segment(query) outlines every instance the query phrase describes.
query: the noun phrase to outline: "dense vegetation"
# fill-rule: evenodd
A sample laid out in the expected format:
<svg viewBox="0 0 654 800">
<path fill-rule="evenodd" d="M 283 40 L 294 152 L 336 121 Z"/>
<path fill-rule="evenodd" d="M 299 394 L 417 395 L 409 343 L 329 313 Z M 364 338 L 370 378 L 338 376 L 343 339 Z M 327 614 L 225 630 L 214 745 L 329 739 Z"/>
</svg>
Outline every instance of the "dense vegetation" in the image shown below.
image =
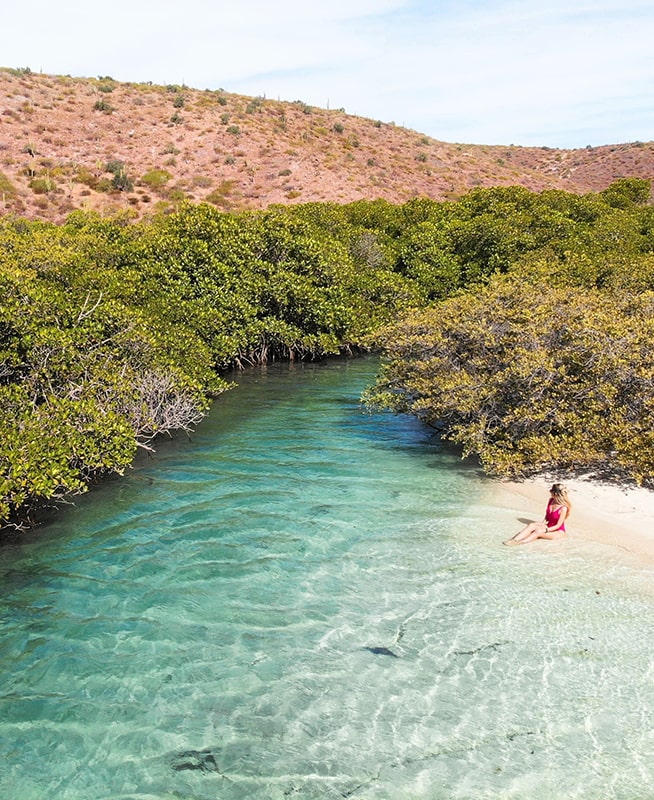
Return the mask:
<svg viewBox="0 0 654 800">
<path fill-rule="evenodd" d="M 645 204 L 650 192 L 646 181 L 621 180 L 597 196 L 577 197 L 554 192 L 532 195 L 520 190 L 481 191 L 468 196 L 456 208 L 445 251 L 459 255 L 458 265 L 465 275 L 465 290 L 381 332 L 377 340 L 391 358 L 368 398 L 371 404 L 414 414 L 441 428 L 445 437 L 461 445 L 465 454 L 478 456 L 487 471 L 500 476 L 519 476 L 545 470 L 586 471 L 653 484 L 654 480 L 654 208 Z"/>
<path fill-rule="evenodd" d="M 224 369 L 274 359 L 315 358 L 377 344 L 386 348 L 391 359 L 370 401 L 421 415 L 498 473 L 522 472 L 545 466 L 611 466 L 646 481 L 654 474 L 652 448 L 653 363 L 654 209 L 647 205 L 649 183 L 635 179 L 619 181 L 600 194 L 581 197 L 553 191 L 536 194 L 520 188 L 475 190 L 456 203 L 418 199 L 397 207 L 383 201 L 307 205 L 228 215 L 206 205 L 183 206 L 176 213 L 139 222 L 74 211 L 62 226 L 7 217 L 0 221 L 0 521 L 24 524 L 37 506 L 83 490 L 97 477 L 127 468 L 138 446 L 150 447 L 156 435 L 194 426 L 212 399 L 226 388 Z"/>
</svg>

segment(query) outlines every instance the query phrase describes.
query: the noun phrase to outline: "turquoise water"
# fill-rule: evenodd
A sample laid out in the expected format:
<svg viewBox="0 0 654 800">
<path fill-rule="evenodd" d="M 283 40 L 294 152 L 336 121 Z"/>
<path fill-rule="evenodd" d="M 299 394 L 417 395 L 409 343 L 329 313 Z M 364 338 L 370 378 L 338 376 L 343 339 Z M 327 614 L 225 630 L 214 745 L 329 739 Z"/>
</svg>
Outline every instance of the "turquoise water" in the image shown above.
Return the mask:
<svg viewBox="0 0 654 800">
<path fill-rule="evenodd" d="M 357 398 L 376 370 L 374 359 L 279 367 L 245 373 L 191 438 L 163 443 L 154 457 L 141 459 L 126 478 L 109 482 L 46 526 L 1 550 L 0 796 L 20 800 L 323 798 L 434 800 L 438 798 L 646 798 L 654 784 L 654 676 L 651 572 L 617 561 L 612 552 L 574 540 L 507 549 L 499 543 L 516 529 L 526 509 L 507 507 L 493 486 L 410 418 L 363 414 Z"/>
</svg>

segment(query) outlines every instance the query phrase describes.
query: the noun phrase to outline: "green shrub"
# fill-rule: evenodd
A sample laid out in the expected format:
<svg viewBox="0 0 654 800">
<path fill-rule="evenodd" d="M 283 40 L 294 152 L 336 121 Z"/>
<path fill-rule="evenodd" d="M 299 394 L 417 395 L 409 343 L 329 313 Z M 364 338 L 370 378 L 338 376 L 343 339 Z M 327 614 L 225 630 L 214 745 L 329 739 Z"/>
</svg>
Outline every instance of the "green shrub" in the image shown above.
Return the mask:
<svg viewBox="0 0 654 800">
<path fill-rule="evenodd" d="M 48 176 L 39 176 L 32 178 L 29 183 L 29 186 L 35 194 L 48 194 L 56 190 L 57 186 L 54 180 Z"/>
<path fill-rule="evenodd" d="M 111 187 L 116 190 L 123 191 L 131 191 L 133 187 L 133 183 L 127 175 L 125 164 L 119 160 L 110 160 L 105 167 L 105 171 L 113 174 L 113 178 L 111 181 Z"/>
<path fill-rule="evenodd" d="M 15 196 L 16 192 L 15 188 L 9 179 L 4 173 L 0 171 L 0 195 L 7 195 L 11 197 Z"/>
<path fill-rule="evenodd" d="M 94 110 L 103 112 L 104 113 L 109 114 L 113 113 L 113 106 L 103 99 L 99 99 L 101 100 L 96 101 L 93 107 Z"/>
<path fill-rule="evenodd" d="M 182 203 L 186 199 L 186 195 L 182 188 L 174 187 L 169 190 L 166 194 L 167 199 L 174 203 Z"/>
<path fill-rule="evenodd" d="M 223 180 L 216 189 L 215 189 L 205 198 L 210 202 L 214 203 L 225 198 L 232 192 L 235 185 L 235 180 Z"/>
<path fill-rule="evenodd" d="M 115 159 L 113 159 L 105 163 L 105 171 L 113 174 L 117 174 L 125 170 L 125 165 L 123 161 Z"/>
<path fill-rule="evenodd" d="M 140 178 L 140 182 L 152 189 L 159 189 L 166 185 L 172 176 L 168 171 L 160 169 L 152 169 L 147 172 Z"/>
<path fill-rule="evenodd" d="M 245 110 L 247 114 L 252 114 L 260 110 L 260 109 L 263 104 L 263 97 L 256 97 L 251 100 L 247 105 Z"/>
<path fill-rule="evenodd" d="M 205 175 L 194 175 L 192 179 L 192 184 L 200 188 L 207 188 L 212 185 L 213 181 L 209 176 Z"/>
<path fill-rule="evenodd" d="M 133 188 L 133 182 L 129 178 L 125 172 L 115 174 L 111 182 L 113 188 L 119 191 L 131 191 Z"/>
<path fill-rule="evenodd" d="M 96 189 L 98 181 L 98 177 L 93 174 L 85 167 L 79 167 L 73 177 L 74 182 L 83 184 L 92 189 Z"/>
</svg>

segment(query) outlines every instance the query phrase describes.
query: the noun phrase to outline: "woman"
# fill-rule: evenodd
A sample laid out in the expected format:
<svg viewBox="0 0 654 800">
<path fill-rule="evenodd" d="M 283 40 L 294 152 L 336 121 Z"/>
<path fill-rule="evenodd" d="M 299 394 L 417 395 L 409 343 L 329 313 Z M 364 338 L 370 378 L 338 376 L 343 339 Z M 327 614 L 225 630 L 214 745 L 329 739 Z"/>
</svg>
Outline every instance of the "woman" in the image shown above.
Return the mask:
<svg viewBox="0 0 654 800">
<path fill-rule="evenodd" d="M 503 542 L 507 545 L 514 545 L 528 543 L 539 538 L 548 539 L 557 539 L 566 537 L 565 520 L 570 516 L 571 504 L 567 494 L 567 490 L 564 484 L 557 483 L 552 485 L 544 521 L 530 523 L 513 537 Z"/>
</svg>

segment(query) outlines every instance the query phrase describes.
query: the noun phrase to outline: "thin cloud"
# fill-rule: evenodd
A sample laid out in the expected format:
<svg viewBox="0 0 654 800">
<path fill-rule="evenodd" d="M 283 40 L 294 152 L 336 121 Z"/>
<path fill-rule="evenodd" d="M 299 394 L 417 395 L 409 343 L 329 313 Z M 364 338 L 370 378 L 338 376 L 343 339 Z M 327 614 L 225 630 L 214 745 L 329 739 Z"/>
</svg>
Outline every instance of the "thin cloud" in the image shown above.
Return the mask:
<svg viewBox="0 0 654 800">
<path fill-rule="evenodd" d="M 654 7 L 644 0 L 555 0 L 543 5 L 524 0 L 333 0 L 329 3 L 292 0 L 243 0 L 225 5 L 193 0 L 181 6 L 168 0 L 117 0 L 109 10 L 78 0 L 63 0 L 58 4 L 37 0 L 27 6 L 12 5 L 3 12 L 3 65 L 26 66 L 47 72 L 80 75 L 111 75 L 120 80 L 178 83 L 291 100 L 300 99 L 317 106 L 345 107 L 348 112 L 395 122 L 447 141 L 529 144 L 570 147 L 652 138 L 653 119 L 649 97 L 654 68 L 650 53 L 654 30 Z"/>
</svg>

